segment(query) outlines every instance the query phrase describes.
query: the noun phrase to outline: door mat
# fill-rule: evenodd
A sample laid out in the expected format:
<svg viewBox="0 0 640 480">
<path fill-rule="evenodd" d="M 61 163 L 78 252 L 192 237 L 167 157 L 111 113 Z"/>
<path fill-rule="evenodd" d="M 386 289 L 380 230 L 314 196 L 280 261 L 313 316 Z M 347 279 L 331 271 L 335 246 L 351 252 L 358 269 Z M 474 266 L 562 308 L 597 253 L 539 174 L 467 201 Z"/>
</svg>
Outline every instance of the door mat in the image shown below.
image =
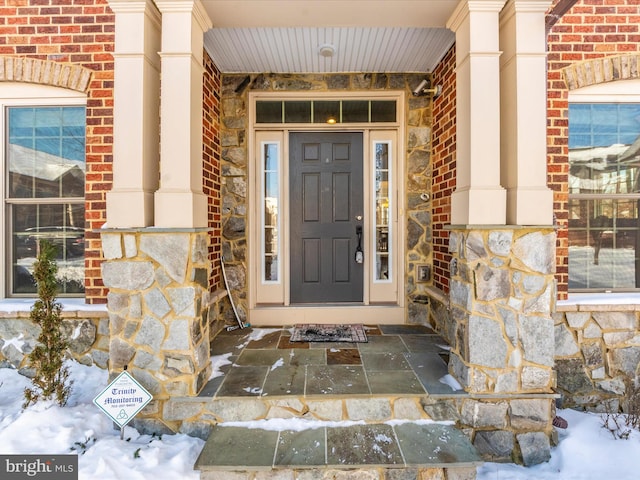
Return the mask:
<svg viewBox="0 0 640 480">
<path fill-rule="evenodd" d="M 344 325 L 320 324 L 299 324 L 295 326 L 290 339 L 291 342 L 348 342 L 365 343 L 368 341 L 362 324 Z"/>
</svg>

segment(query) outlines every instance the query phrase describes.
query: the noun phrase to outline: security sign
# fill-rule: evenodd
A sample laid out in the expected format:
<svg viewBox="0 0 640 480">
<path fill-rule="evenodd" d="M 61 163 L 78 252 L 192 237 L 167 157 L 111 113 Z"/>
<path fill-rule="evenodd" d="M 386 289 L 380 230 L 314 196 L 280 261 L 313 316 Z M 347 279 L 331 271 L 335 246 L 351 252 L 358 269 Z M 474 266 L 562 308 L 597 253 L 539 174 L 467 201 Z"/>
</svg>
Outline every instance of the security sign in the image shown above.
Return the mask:
<svg viewBox="0 0 640 480">
<path fill-rule="evenodd" d="M 146 406 L 152 399 L 151 394 L 142 387 L 127 371 L 123 371 L 108 387 L 93 399 L 93 403 L 98 407 L 117 424 L 122 428 L 134 418 L 136 414 Z"/>
</svg>

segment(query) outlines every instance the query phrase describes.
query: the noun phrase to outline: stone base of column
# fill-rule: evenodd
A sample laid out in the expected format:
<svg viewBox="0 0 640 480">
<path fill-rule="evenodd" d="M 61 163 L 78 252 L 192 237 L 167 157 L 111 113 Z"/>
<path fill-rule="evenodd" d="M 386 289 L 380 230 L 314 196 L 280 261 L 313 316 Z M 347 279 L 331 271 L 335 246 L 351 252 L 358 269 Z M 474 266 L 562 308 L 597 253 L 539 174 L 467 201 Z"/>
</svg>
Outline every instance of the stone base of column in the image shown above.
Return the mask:
<svg viewBox="0 0 640 480">
<path fill-rule="evenodd" d="M 448 251 L 453 255 L 450 270 L 449 317 L 444 334 L 451 343 L 449 370 L 468 393 L 484 398 L 464 400 L 461 407 L 461 422 L 474 430 L 474 443 L 484 449 L 485 455 L 499 459 L 520 461 L 527 465 L 547 461 L 550 447 L 549 439 L 553 432 L 552 421 L 555 414 L 554 397 L 554 322 L 551 316 L 555 303 L 555 231 L 550 227 L 525 227 L 451 228 Z"/>
<path fill-rule="evenodd" d="M 162 424 L 171 431 L 171 426 L 162 421 L 163 403 L 172 396 L 196 396 L 208 381 L 211 371 L 209 348 L 209 295 L 208 284 L 211 267 L 208 258 L 209 231 L 205 230 L 177 231 L 153 229 L 117 230 L 110 229 L 102 232 L 102 242 L 105 259 L 102 275 L 104 283 L 110 289 L 107 304 L 110 322 L 109 373 L 112 378 L 125 369 L 153 395 L 154 400 L 140 413 L 137 424 L 148 424 L 155 432 Z"/>
<path fill-rule="evenodd" d="M 500 229 L 454 229 L 450 233 L 450 251 L 452 255 L 450 291 L 450 302 L 455 335 L 452 351 L 452 366 L 458 379 L 468 392 L 479 394 L 498 393 L 551 393 L 553 386 L 554 344 L 554 324 L 551 314 L 555 299 L 555 286 L 553 274 L 555 269 L 555 231 L 549 227 L 519 227 Z"/>
</svg>

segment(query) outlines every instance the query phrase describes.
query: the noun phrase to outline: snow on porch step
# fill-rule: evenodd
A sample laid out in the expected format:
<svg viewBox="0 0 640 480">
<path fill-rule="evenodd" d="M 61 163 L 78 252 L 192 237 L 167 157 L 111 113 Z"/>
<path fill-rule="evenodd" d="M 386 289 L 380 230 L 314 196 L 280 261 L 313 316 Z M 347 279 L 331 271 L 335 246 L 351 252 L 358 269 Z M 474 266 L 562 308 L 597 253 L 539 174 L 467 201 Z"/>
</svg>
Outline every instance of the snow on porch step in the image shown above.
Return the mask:
<svg viewBox="0 0 640 480">
<path fill-rule="evenodd" d="M 235 421 L 232 426 L 219 425 L 213 428 L 194 468 L 201 471 L 201 480 L 238 480 L 251 479 L 254 472 L 268 470 L 287 470 L 293 472 L 302 472 L 339 470 L 378 471 L 377 476 L 367 478 L 387 478 L 383 472 L 387 470 L 410 469 L 417 471 L 437 469 L 447 469 L 450 478 L 470 480 L 475 478 L 475 467 L 483 462 L 467 437 L 452 425 L 422 421 L 407 422 L 397 421 L 374 424 L 366 424 L 362 422 L 306 422 L 305 426 L 283 423 L 266 421 L 260 426 L 253 421 L 244 426 Z M 320 473 L 309 478 L 332 478 Z M 298 473 L 292 473 L 290 478 L 299 478 Z"/>
</svg>

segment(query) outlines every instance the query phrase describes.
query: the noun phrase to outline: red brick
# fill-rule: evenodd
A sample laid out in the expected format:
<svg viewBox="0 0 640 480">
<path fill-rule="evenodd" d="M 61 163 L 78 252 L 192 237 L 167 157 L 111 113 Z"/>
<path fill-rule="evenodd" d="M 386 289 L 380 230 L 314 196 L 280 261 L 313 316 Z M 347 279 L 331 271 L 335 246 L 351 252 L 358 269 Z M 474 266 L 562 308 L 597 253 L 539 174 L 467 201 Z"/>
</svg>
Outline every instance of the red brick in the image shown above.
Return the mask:
<svg viewBox="0 0 640 480">
<path fill-rule="evenodd" d="M 106 0 L 14 0 L 10 7 L 4 1 L 0 8 L 0 55 L 17 55 L 38 59 L 47 59 L 49 55 L 64 55 L 58 61 L 76 63 L 95 71 L 88 93 L 87 126 L 98 125 L 93 132 L 87 130 L 86 218 L 87 238 L 92 239 L 86 245 L 87 267 L 85 274 L 87 288 L 85 294 L 88 303 L 104 303 L 107 291 L 100 278 L 101 257 L 99 235 L 91 231 L 101 227 L 106 217 L 105 192 L 111 189 L 112 173 L 112 162 L 113 88 L 113 58 L 109 52 L 113 52 L 114 36 L 114 18 L 111 14 Z M 91 46 L 82 51 L 82 43 Z M 85 36 L 77 37 L 84 30 Z M 98 37 L 91 32 L 97 32 Z"/>
</svg>

